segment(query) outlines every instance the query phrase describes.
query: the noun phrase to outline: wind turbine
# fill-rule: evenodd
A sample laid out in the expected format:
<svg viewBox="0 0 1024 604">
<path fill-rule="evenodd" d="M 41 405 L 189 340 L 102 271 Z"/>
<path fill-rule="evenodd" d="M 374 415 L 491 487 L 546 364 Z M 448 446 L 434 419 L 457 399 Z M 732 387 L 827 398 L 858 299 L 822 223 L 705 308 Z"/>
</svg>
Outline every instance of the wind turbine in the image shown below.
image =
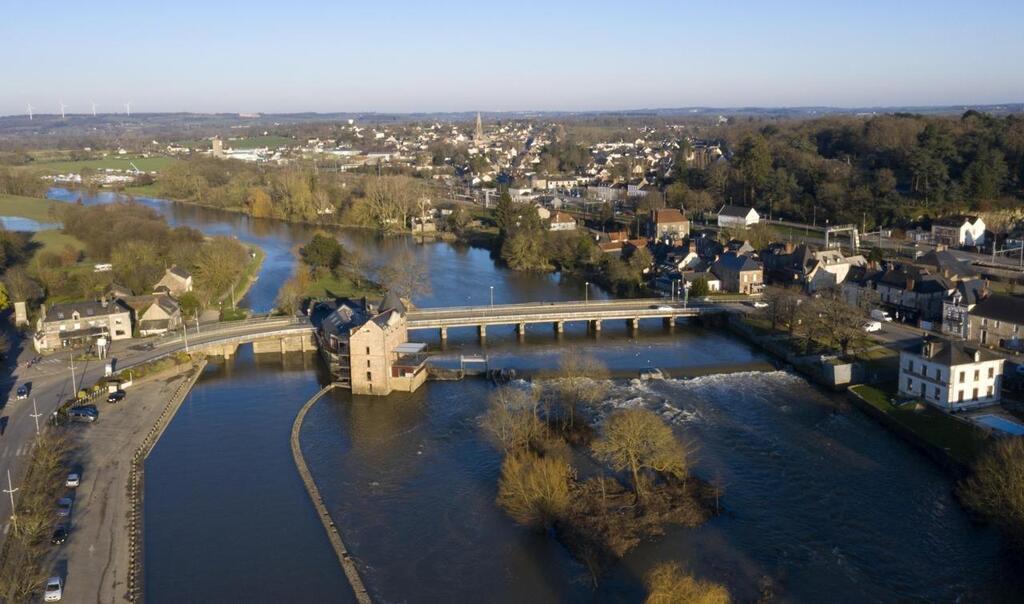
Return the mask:
<svg viewBox="0 0 1024 604">
<path fill-rule="evenodd" d="M 60 108 L 62 119 L 62 120 L 65 119 L 65 105 L 61 99 L 60 104 Z"/>
<path fill-rule="evenodd" d="M 28 115 L 31 122 L 32 119 L 33 121 L 33 108 L 30 102 L 27 106 Z"/>
<path fill-rule="evenodd" d="M 125 103 L 126 113 L 129 118 L 130 116 L 130 101 Z"/>
<path fill-rule="evenodd" d="M 93 117 L 96 117 L 96 105 L 95 101 L 92 101 L 91 103 L 92 113 Z"/>
</svg>

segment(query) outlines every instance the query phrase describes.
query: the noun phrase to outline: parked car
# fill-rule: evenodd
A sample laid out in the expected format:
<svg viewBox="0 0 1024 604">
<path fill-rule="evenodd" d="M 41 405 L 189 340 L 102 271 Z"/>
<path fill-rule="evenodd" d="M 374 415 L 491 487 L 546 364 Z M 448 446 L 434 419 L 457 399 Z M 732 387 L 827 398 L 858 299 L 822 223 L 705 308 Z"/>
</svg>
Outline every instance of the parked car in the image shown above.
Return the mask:
<svg viewBox="0 0 1024 604">
<path fill-rule="evenodd" d="M 97 420 L 99 416 L 98 409 L 92 405 L 72 408 L 68 411 L 68 418 L 72 421 L 91 423 Z"/>
<path fill-rule="evenodd" d="M 29 393 L 29 389 L 28 389 L 27 385 L 22 385 L 17 388 L 16 394 L 16 398 L 19 400 L 26 399 Z"/>
<path fill-rule="evenodd" d="M 51 538 L 51 543 L 55 545 L 63 544 L 66 540 L 68 536 L 68 530 L 62 525 L 58 525 L 54 531 Z"/>
<path fill-rule="evenodd" d="M 662 304 L 663 305 L 654 305 L 650 308 L 657 310 L 662 311 L 670 311 L 674 309 L 671 306 Z"/>
<path fill-rule="evenodd" d="M 71 488 L 77 488 L 80 484 L 80 474 L 73 472 L 68 474 L 65 484 L 66 487 Z"/>
<path fill-rule="evenodd" d="M 755 308 L 759 309 L 766 308 L 769 306 L 766 302 L 759 300 L 754 300 L 751 305 Z"/>
<path fill-rule="evenodd" d="M 862 329 L 866 332 L 879 332 L 882 328 L 882 323 L 879 321 L 872 320 L 874 321 L 868 321 L 863 324 Z"/>
<path fill-rule="evenodd" d="M 107 403 L 116 403 L 122 401 L 126 395 L 125 391 L 121 390 L 117 390 L 109 394 L 107 398 Z"/>
<path fill-rule="evenodd" d="M 880 309 L 874 309 L 870 311 L 870 317 L 878 321 L 886 322 L 890 322 L 894 319 L 885 311 Z"/>
<path fill-rule="evenodd" d="M 63 592 L 62 594 L 63 583 L 60 577 L 55 576 L 50 578 L 47 580 L 44 594 L 44 601 L 50 602 L 55 601 L 60 601 L 62 598 Z"/>
<path fill-rule="evenodd" d="M 73 500 L 68 497 L 63 497 L 58 500 L 57 505 L 57 516 L 62 517 L 70 517 L 73 505 Z"/>
</svg>

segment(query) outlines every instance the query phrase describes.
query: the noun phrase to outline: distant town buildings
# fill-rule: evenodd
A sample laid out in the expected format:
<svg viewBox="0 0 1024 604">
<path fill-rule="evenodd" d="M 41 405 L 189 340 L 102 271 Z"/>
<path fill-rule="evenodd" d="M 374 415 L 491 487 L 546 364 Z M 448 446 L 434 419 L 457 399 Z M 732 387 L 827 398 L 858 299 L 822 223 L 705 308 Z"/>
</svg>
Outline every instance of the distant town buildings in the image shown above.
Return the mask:
<svg viewBox="0 0 1024 604">
<path fill-rule="evenodd" d="M 935 243 L 951 246 L 982 246 L 985 242 L 986 225 L 980 217 L 968 216 L 957 216 L 936 221 L 932 226 L 932 238 Z"/>
</svg>

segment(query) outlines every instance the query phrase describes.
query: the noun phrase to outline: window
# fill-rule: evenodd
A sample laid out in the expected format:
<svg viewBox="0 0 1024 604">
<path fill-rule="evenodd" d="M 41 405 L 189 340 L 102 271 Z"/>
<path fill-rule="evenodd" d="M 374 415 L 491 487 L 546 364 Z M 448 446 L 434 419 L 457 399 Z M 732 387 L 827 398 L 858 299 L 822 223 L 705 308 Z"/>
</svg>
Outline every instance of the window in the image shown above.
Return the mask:
<svg viewBox="0 0 1024 604">
<path fill-rule="evenodd" d="M 367 368 L 370 368 L 371 366 L 371 362 L 368 358 L 367 360 Z"/>
<path fill-rule="evenodd" d="M 907 381 L 906 388 L 908 392 L 912 392 L 913 390 L 913 381 L 911 378 L 907 378 Z"/>
<path fill-rule="evenodd" d="M 988 397 L 992 397 L 994 393 L 994 391 L 993 386 L 988 386 L 987 391 L 987 395 Z"/>
<path fill-rule="evenodd" d="M 964 391 L 962 390 L 958 392 L 958 401 L 961 402 L 964 400 Z"/>
<path fill-rule="evenodd" d="M 989 367 L 988 372 L 988 378 L 994 378 L 994 367 Z"/>
<path fill-rule="evenodd" d="M 965 379 L 965 372 L 963 371 L 961 371 L 959 375 L 959 381 L 961 384 L 964 383 Z"/>
<path fill-rule="evenodd" d="M 934 387 L 933 394 L 934 398 L 937 400 L 941 399 L 940 398 L 940 391 L 939 387 Z"/>
<path fill-rule="evenodd" d="M 912 359 L 908 364 L 908 372 L 913 373 L 914 371 L 914 362 Z"/>
<path fill-rule="evenodd" d="M 366 372 L 366 378 L 368 382 L 372 381 L 372 372 L 368 372 L 370 371 Z"/>
<path fill-rule="evenodd" d="M 366 347 L 366 354 L 369 355 L 370 355 L 370 347 Z"/>
</svg>

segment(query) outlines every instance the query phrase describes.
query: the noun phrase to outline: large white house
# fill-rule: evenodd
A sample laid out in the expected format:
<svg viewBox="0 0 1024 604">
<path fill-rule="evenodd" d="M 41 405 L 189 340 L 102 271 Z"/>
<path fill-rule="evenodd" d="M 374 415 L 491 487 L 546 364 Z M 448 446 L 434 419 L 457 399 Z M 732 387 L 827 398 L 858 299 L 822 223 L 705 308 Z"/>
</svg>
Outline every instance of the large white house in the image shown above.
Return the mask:
<svg viewBox="0 0 1024 604">
<path fill-rule="evenodd" d="M 750 226 L 759 222 L 759 215 L 755 209 L 740 206 L 730 205 L 726 205 L 718 212 L 718 227 L 736 227 L 745 228 Z"/>
<path fill-rule="evenodd" d="M 919 398 L 932 405 L 947 411 L 956 411 L 996 404 L 1000 401 L 1004 359 L 983 348 L 959 341 L 932 339 L 927 339 L 919 348 L 902 351 L 900 357 L 899 393 L 903 395 Z"/>
<path fill-rule="evenodd" d="M 984 246 L 986 226 L 984 222 L 980 217 L 964 216 L 960 216 L 934 222 L 931 229 L 934 242 L 951 246 Z"/>
</svg>

